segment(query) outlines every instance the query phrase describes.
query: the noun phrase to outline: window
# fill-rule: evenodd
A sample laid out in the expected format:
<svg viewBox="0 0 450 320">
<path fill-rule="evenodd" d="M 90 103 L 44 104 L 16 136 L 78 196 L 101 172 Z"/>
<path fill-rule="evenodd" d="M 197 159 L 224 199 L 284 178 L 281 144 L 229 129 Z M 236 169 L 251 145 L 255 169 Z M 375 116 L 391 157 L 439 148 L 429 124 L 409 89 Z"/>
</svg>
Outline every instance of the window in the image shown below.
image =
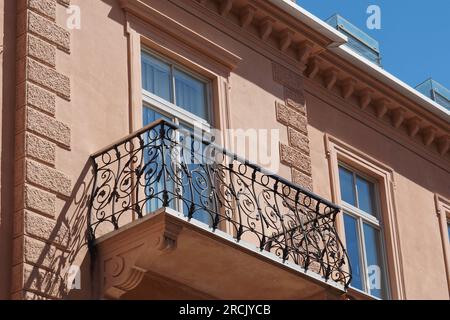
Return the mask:
<svg viewBox="0 0 450 320">
<path fill-rule="evenodd" d="M 388 293 L 385 262 L 382 235 L 382 231 L 381 218 L 377 194 L 377 187 L 375 182 L 347 166 L 341 164 L 339 167 L 339 177 L 342 205 L 344 213 L 344 225 L 347 250 L 352 268 L 352 281 L 351 286 L 356 289 L 361 290 L 371 295 L 381 299 L 388 298 Z"/>
<path fill-rule="evenodd" d="M 210 84 L 208 80 L 194 74 L 182 67 L 175 64 L 168 60 L 146 50 L 142 50 L 141 55 L 142 83 L 143 111 L 143 126 L 161 118 L 175 123 L 188 130 L 192 131 L 196 125 L 208 132 L 210 128 L 210 121 L 212 114 L 209 94 L 210 90 Z M 193 202 L 201 207 L 202 200 L 207 196 L 209 188 L 200 193 L 191 194 L 190 188 L 185 188 L 183 196 L 184 199 L 193 199 Z M 163 183 L 159 181 L 150 181 L 148 185 L 147 195 L 156 194 L 163 191 Z M 193 218 L 209 224 L 212 216 L 205 210 L 198 210 Z M 156 197 L 147 203 L 147 212 L 152 212 L 162 206 L 162 199 Z M 173 208 L 186 214 L 189 210 L 189 204 L 182 200 L 177 203 L 170 204 Z M 186 168 L 192 173 L 202 173 L 202 165 L 197 163 L 189 163 Z M 173 181 L 167 181 L 165 187 L 175 189 Z M 157 163 L 162 163 L 161 155 L 158 159 L 151 159 Z M 176 173 L 170 171 L 171 175 Z"/>
<path fill-rule="evenodd" d="M 204 127 L 209 128 L 211 115 L 209 93 L 209 81 L 198 76 L 195 76 L 185 69 L 174 64 L 146 51 L 142 51 L 142 82 L 144 106 L 167 116 L 177 123 L 184 124 L 189 127 L 193 127 L 194 123 L 200 124 Z"/>
</svg>

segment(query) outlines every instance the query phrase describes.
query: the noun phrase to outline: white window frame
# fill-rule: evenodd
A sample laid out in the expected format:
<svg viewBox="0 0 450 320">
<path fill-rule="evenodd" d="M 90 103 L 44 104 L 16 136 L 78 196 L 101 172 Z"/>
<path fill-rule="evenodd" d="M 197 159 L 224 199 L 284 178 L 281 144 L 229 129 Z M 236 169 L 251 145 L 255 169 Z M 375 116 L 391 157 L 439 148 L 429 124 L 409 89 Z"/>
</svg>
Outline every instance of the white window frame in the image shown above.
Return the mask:
<svg viewBox="0 0 450 320">
<path fill-rule="evenodd" d="M 142 107 L 146 106 L 170 118 L 178 125 L 183 122 L 194 127 L 200 128 L 204 131 L 209 132 L 211 131 L 211 124 L 214 114 L 212 105 L 211 90 L 211 80 L 194 73 L 177 63 L 167 58 L 163 57 L 159 54 L 147 48 L 142 48 L 140 53 L 144 52 L 169 65 L 171 69 L 171 79 L 172 83 L 171 88 L 171 94 L 173 94 L 174 102 L 168 101 L 146 90 L 141 85 L 143 106 Z M 208 111 L 207 115 L 208 119 L 204 119 L 176 105 L 176 96 L 175 92 L 176 88 L 175 83 L 175 78 L 173 75 L 173 71 L 175 68 L 186 73 L 205 84 L 205 92 L 206 94 L 205 101 Z"/>
<path fill-rule="evenodd" d="M 362 273 L 363 277 L 362 282 L 363 288 L 362 292 L 371 296 L 376 299 L 380 299 L 377 297 L 372 295 L 369 286 L 369 280 L 367 266 L 367 257 L 364 233 L 364 223 L 366 223 L 373 227 L 379 232 L 380 246 L 381 264 L 383 275 L 383 280 L 382 285 L 385 289 L 386 295 L 385 299 L 390 299 L 391 295 L 389 284 L 389 280 L 387 265 L 386 247 L 385 246 L 380 200 L 379 186 L 377 181 L 358 170 L 342 162 L 338 162 L 338 169 L 341 167 L 347 170 L 353 174 L 353 188 L 356 205 L 359 205 L 356 181 L 356 177 L 359 176 L 373 185 L 373 197 L 374 215 L 369 214 L 358 208 L 344 201 L 341 194 L 341 203 L 343 214 L 346 214 L 354 218 L 357 222 L 357 230 L 359 241 L 358 248 L 362 266 Z M 361 292 L 361 290 L 351 286 L 352 289 Z M 340 185 L 340 177 L 338 180 Z"/>
<path fill-rule="evenodd" d="M 142 85 L 142 80 L 141 78 L 142 105 L 142 109 L 147 107 L 171 119 L 176 125 L 185 124 L 196 130 L 200 130 L 204 133 L 209 134 L 211 133 L 211 126 L 210 122 L 213 118 L 212 95 L 211 80 L 205 78 L 193 73 L 189 70 L 173 61 L 170 60 L 153 51 L 146 48 L 141 48 L 141 56 L 144 52 L 169 65 L 171 69 L 171 93 L 174 101 L 173 103 L 162 98 L 144 89 Z M 175 68 L 189 75 L 205 84 L 205 91 L 206 95 L 205 100 L 207 111 L 208 120 L 202 118 L 176 105 L 176 97 L 175 90 L 176 90 L 174 73 L 173 71 Z M 183 203 L 181 199 L 179 201 L 175 201 L 175 209 L 181 213 L 183 210 Z M 176 140 L 180 138 L 178 131 L 176 134 Z M 141 57 L 141 65 L 142 63 L 142 55 Z M 177 161 L 181 161 L 178 157 Z"/>
</svg>

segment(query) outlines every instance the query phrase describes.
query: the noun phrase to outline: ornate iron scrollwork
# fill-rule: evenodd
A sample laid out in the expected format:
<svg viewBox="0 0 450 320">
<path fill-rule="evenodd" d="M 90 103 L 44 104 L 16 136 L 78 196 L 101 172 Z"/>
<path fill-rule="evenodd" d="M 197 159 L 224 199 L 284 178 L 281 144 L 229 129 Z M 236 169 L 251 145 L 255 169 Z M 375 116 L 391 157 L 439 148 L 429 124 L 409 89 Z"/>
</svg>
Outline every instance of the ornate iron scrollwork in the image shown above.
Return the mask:
<svg viewBox="0 0 450 320">
<path fill-rule="evenodd" d="M 95 181 L 92 193 L 90 212 L 90 229 L 92 239 L 123 226 L 135 218 L 140 218 L 162 207 L 171 207 L 183 213 L 190 219 L 195 219 L 208 223 L 213 230 L 222 229 L 224 224 L 237 241 L 244 240 L 254 243 L 262 250 L 270 251 L 284 261 L 291 261 L 324 277 L 348 286 L 351 280 L 351 272 L 348 258 L 335 228 L 335 219 L 340 209 L 333 204 L 306 190 L 243 159 L 169 122 L 159 120 L 93 156 Z"/>
</svg>

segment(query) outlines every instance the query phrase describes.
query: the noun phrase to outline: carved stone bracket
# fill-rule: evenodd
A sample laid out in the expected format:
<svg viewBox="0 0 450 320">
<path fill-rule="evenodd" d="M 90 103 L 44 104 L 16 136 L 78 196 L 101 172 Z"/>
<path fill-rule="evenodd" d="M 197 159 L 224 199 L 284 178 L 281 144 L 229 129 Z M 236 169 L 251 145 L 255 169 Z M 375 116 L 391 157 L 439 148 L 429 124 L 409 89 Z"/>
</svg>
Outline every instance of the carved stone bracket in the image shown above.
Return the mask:
<svg viewBox="0 0 450 320">
<path fill-rule="evenodd" d="M 146 219 L 138 220 L 136 224 L 130 228 L 123 230 L 116 231 L 117 234 L 110 235 L 105 240 L 99 239 L 97 245 L 99 270 L 101 278 L 100 280 L 102 297 L 113 299 L 118 299 L 123 295 L 137 287 L 143 279 L 146 273 L 152 270 L 152 266 L 157 259 L 162 255 L 169 254 L 177 248 L 177 240 L 179 235 L 183 228 L 182 223 L 175 218 L 162 212 Z"/>
</svg>

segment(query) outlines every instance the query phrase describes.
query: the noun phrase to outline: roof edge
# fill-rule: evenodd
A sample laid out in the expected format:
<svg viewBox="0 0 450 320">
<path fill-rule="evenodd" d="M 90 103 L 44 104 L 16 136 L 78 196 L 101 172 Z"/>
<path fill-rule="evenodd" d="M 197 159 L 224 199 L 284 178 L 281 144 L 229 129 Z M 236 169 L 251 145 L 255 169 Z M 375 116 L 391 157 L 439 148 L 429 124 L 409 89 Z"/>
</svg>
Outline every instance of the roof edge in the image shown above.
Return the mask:
<svg viewBox="0 0 450 320">
<path fill-rule="evenodd" d="M 421 106 L 426 110 L 450 123 L 450 111 L 424 95 L 396 77 L 392 74 L 359 55 L 343 45 L 348 42 L 348 38 L 311 13 L 290 0 L 266 0 L 279 8 L 331 40 L 333 42 L 326 48 L 345 60 L 365 71 L 371 76 L 385 84 L 397 90 L 405 96 Z"/>
</svg>

